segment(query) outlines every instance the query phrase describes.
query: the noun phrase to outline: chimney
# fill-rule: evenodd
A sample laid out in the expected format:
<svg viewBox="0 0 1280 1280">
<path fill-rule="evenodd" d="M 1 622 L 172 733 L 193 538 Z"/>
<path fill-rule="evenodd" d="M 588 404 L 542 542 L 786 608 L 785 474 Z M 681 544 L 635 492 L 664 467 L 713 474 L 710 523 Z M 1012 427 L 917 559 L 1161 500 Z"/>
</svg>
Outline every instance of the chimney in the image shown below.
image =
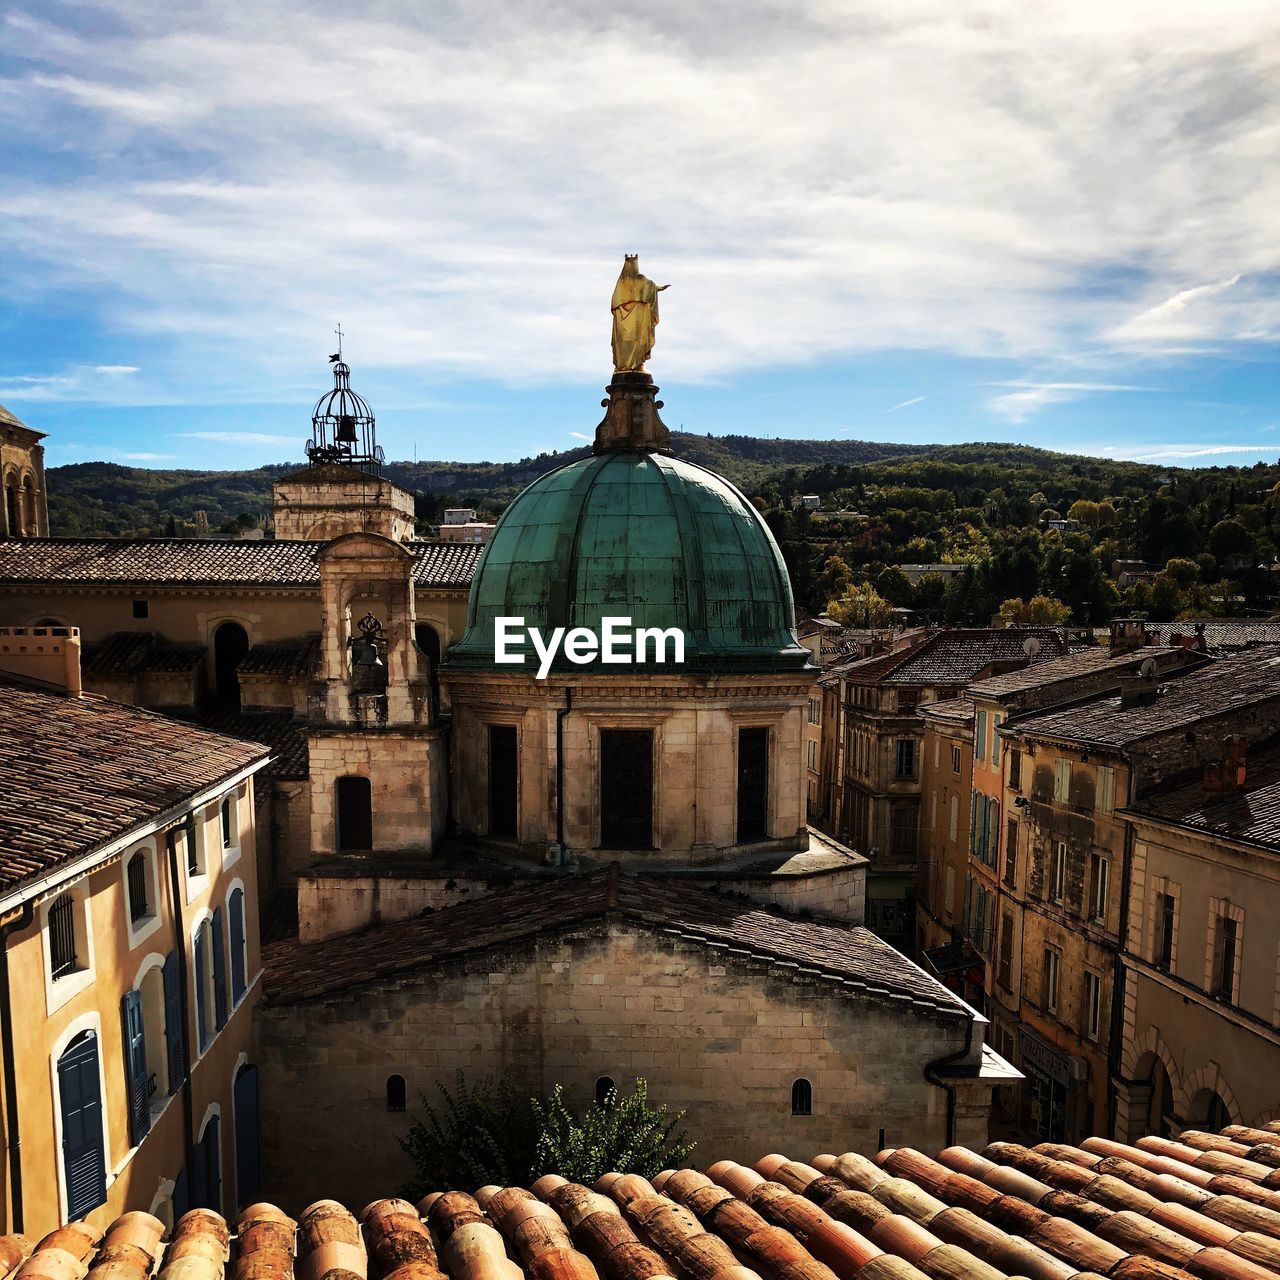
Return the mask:
<svg viewBox="0 0 1280 1280">
<path fill-rule="evenodd" d="M 1156 675 L 1153 671 L 1150 675 L 1134 674 L 1119 676 L 1117 681 L 1120 697 L 1120 706 L 1125 707 L 1148 704 L 1157 700 L 1160 692 L 1160 686 Z"/>
<path fill-rule="evenodd" d="M 1111 654 L 1118 655 L 1136 650 L 1148 643 L 1148 638 L 1143 618 L 1114 618 L 1110 624 L 1109 650 Z"/>
<path fill-rule="evenodd" d="M 1206 765 L 1203 777 L 1203 791 L 1217 793 L 1238 792 L 1244 790 L 1246 779 L 1246 739 L 1241 735 L 1231 735 L 1224 740 L 1222 757 L 1220 761 Z"/>
<path fill-rule="evenodd" d="M 81 648 L 78 628 L 51 626 L 39 627 L 0 627 L 0 672 L 21 678 L 77 697 L 82 691 L 80 658 Z"/>
</svg>

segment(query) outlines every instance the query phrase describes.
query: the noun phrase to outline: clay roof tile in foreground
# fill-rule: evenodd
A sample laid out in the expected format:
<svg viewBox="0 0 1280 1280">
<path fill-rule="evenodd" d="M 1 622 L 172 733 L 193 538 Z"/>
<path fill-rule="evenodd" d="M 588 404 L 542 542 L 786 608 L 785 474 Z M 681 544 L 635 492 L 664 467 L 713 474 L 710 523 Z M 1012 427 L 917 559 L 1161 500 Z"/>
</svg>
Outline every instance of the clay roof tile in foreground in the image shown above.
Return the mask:
<svg viewBox="0 0 1280 1280">
<path fill-rule="evenodd" d="M 1233 1125 L 1219 1134 L 1185 1131 L 1177 1143 L 1149 1136 L 1132 1146 L 1090 1138 L 1080 1146 L 991 1143 L 982 1154 L 956 1146 L 932 1156 L 909 1149 L 884 1150 L 869 1159 L 859 1154 L 773 1153 L 749 1167 L 726 1160 L 646 1178 L 633 1174 L 606 1173 L 590 1188 L 549 1173 L 525 1187 L 432 1191 L 415 1205 L 392 1196 L 359 1208 L 323 1200 L 301 1211 L 297 1222 L 267 1202 L 245 1208 L 232 1230 L 216 1212 L 196 1208 L 181 1218 L 163 1244 L 163 1223 L 145 1213 L 127 1213 L 105 1231 L 78 1223 L 46 1236 L 15 1280 L 79 1273 L 102 1264 L 119 1280 L 145 1280 L 152 1270 L 176 1276 L 182 1259 L 199 1259 L 205 1280 L 249 1280 L 266 1275 L 365 1280 L 580 1280 L 985 1280 L 1276 1280 L 1280 1275 L 1280 1121 L 1256 1129 Z M 31 1246 L 19 1237 L 2 1237 L 0 1255 L 6 1272 L 23 1261 Z"/>
<path fill-rule="evenodd" d="M 316 541 L 187 539 L 178 538 L 82 539 L 44 538 L 40 539 L 0 539 L 0 585 L 58 583 L 83 586 L 190 587 L 229 586 L 318 589 L 319 582 L 318 553 L 327 543 Z M 420 541 L 407 544 L 415 560 L 414 581 L 424 587 L 468 587 L 483 546 L 459 543 Z"/>
<path fill-rule="evenodd" d="M 0 674 L 0 769 L 6 803 L 0 807 L 0 891 L 17 887 L 107 843 L 267 755 L 265 747 L 229 738 L 135 707 L 90 694 L 75 697 L 38 689 Z"/>
<path fill-rule="evenodd" d="M 547 879 L 411 918 L 309 944 L 290 939 L 264 951 L 266 1000 L 274 1004 L 289 1004 L 388 979 L 491 948 L 516 944 L 540 934 L 581 927 L 615 910 L 642 927 L 794 970 L 801 965 L 811 980 L 838 984 L 851 994 L 897 1002 L 905 1000 L 941 1016 L 968 1017 L 968 1009 L 956 997 L 868 930 L 789 918 L 740 898 L 691 885 L 688 880 L 623 872 L 618 877 L 617 908 L 609 907 L 608 870 Z"/>
</svg>

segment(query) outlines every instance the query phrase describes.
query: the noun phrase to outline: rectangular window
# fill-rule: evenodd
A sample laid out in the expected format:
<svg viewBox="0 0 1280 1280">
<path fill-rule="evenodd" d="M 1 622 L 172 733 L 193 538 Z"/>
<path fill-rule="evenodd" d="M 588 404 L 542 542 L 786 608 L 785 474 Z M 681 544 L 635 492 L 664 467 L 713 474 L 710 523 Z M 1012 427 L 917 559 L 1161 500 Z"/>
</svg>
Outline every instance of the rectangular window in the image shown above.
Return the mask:
<svg viewBox="0 0 1280 1280">
<path fill-rule="evenodd" d="M 953 866 L 947 865 L 945 871 L 945 887 L 944 908 L 949 917 L 954 910 L 955 870 Z"/>
<path fill-rule="evenodd" d="M 1233 1002 L 1235 998 L 1235 970 L 1238 942 L 1238 922 L 1229 916 L 1221 915 L 1218 920 L 1217 937 L 1217 953 L 1215 966 L 1216 988 L 1214 994 L 1225 1001 Z"/>
<path fill-rule="evenodd" d="M 951 746 L 951 766 L 953 774 L 957 776 L 961 775 L 962 763 L 962 757 L 961 748 L 957 745 Z"/>
<path fill-rule="evenodd" d="M 1045 948 L 1043 955 L 1042 988 L 1042 1007 L 1045 1012 L 1056 1012 L 1058 1003 L 1060 954 L 1053 949 Z"/>
<path fill-rule="evenodd" d="M 958 826 L 959 798 L 957 794 L 952 794 L 950 801 L 949 832 L 949 838 L 953 842 L 957 839 L 958 831 Z"/>
<path fill-rule="evenodd" d="M 600 816 L 601 846 L 605 848 L 648 849 L 653 845 L 653 769 L 654 735 L 651 729 L 601 729 L 600 734 Z M 750 831 L 767 799 L 767 790 L 754 803 L 750 800 L 751 782 L 744 786 L 742 772 L 744 765 L 750 766 L 759 759 L 748 740 L 745 753 L 740 731 L 738 770 L 738 820 L 740 841 L 744 826 Z M 747 801 L 747 812 L 743 812 L 744 797 Z"/>
<path fill-rule="evenodd" d="M 1009 786 L 1018 791 L 1021 787 L 1021 766 L 1022 754 L 1020 749 L 1011 748 L 1009 754 Z"/>
<path fill-rule="evenodd" d="M 1002 913 L 997 976 L 997 980 L 1001 987 L 1008 991 L 1011 987 L 1013 942 L 1013 918 L 1010 912 Z"/>
<path fill-rule="evenodd" d="M 1089 1040 L 1098 1041 L 1101 1022 L 1101 979 L 1097 974 L 1087 971 L 1084 975 L 1084 999 L 1083 1018 L 1084 1034 Z"/>
<path fill-rule="evenodd" d="M 75 971 L 79 967 L 76 946 L 75 911 L 74 899 L 70 893 L 65 893 L 51 905 L 48 914 L 48 927 L 51 975 L 54 980 Z"/>
<path fill-rule="evenodd" d="M 1097 773 L 1096 808 L 1099 813 L 1109 813 L 1113 811 L 1115 798 L 1115 768 L 1108 766 L 1098 766 Z"/>
<path fill-rule="evenodd" d="M 1156 896 L 1155 927 L 1155 946 L 1153 952 L 1153 963 L 1159 968 L 1167 972 L 1171 972 L 1173 957 L 1176 901 L 1173 895 L 1159 891 Z"/>
<path fill-rule="evenodd" d="M 817 771 L 817 743 L 810 739 L 807 743 L 807 768 L 812 771 Z"/>
<path fill-rule="evenodd" d="M 127 886 L 128 904 L 131 922 L 136 925 L 149 916 L 147 852 L 140 851 L 132 855 L 127 866 Z"/>
<path fill-rule="evenodd" d="M 896 778 L 900 780 L 914 779 L 916 775 L 916 743 L 914 739 L 899 739 L 896 745 Z"/>
<path fill-rule="evenodd" d="M 1008 818 L 1006 828 L 1006 836 L 1004 870 L 1004 883 L 1012 889 L 1016 884 L 1018 824 L 1016 818 Z"/>
<path fill-rule="evenodd" d="M 1001 741 L 998 730 L 1002 721 L 999 716 L 993 716 L 992 725 L 991 759 L 993 766 L 998 767 L 1001 760 Z"/>
<path fill-rule="evenodd" d="M 977 711 L 975 719 L 975 756 L 977 760 L 986 761 L 986 742 L 988 730 L 988 713 L 984 711 Z"/>
<path fill-rule="evenodd" d="M 808 699 L 808 713 L 809 723 L 816 725 L 820 724 L 821 720 L 821 702 L 817 699 Z"/>
<path fill-rule="evenodd" d="M 1107 913 L 1109 864 L 1107 859 L 1099 853 L 1091 853 L 1090 859 L 1089 918 L 1096 921 L 1105 921 Z"/>
<path fill-rule="evenodd" d="M 1069 801 L 1071 775 L 1071 763 L 1068 759 L 1060 757 L 1055 760 L 1055 770 L 1053 800 L 1058 803 L 1065 803 Z"/>
<path fill-rule="evenodd" d="M 895 857 L 913 857 L 917 849 L 918 821 L 918 810 L 914 807 L 901 806 L 891 810 L 891 844 L 892 852 Z"/>
<path fill-rule="evenodd" d="M 147 619 L 149 616 L 149 601 L 146 599 L 134 599 L 132 603 L 132 615 L 134 619 Z"/>
<path fill-rule="evenodd" d="M 224 798 L 220 807 L 220 823 L 222 846 L 224 850 L 232 849 L 237 842 L 236 835 L 236 808 L 234 795 L 229 795 Z"/>
<path fill-rule="evenodd" d="M 768 835 L 768 755 L 769 731 L 767 727 L 739 728 L 738 737 L 737 815 L 737 843 L 766 839 Z M 652 816 L 650 803 L 644 821 L 649 834 L 642 847 L 650 847 L 652 843 Z M 648 760 L 652 761 L 652 731 L 643 731 L 647 738 Z"/>
<path fill-rule="evenodd" d="M 488 725 L 488 834 L 496 839 L 515 840 L 518 835 L 518 816 L 519 812 L 518 785 L 519 780 L 517 727 L 510 725 Z"/>
<path fill-rule="evenodd" d="M 1049 882 L 1049 901 L 1060 904 L 1064 899 L 1067 862 L 1067 845 L 1063 842 L 1059 841 L 1054 843 L 1051 862 Z"/>
</svg>

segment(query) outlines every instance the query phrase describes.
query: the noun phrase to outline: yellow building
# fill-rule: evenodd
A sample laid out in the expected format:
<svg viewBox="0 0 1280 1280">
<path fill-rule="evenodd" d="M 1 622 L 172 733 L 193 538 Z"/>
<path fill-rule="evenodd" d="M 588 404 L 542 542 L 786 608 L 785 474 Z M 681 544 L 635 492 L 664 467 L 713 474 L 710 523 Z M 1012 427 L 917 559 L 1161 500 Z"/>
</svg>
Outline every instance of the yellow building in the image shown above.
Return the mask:
<svg viewBox="0 0 1280 1280">
<path fill-rule="evenodd" d="M 49 533 L 43 457 L 43 448 L 39 443 L 45 435 L 28 427 L 0 404 L 0 538 L 47 537 Z"/>
<path fill-rule="evenodd" d="M 0 746 L 5 802 L 0 808 L 0 1037 L 4 1066 L 3 1109 L 7 1151 L 0 1208 L 5 1230 L 37 1236 L 75 1218 L 105 1225 L 125 1210 L 150 1210 L 169 1223 L 189 1205 L 206 1205 L 229 1213 L 257 1191 L 257 1070 L 253 1060 L 252 1011 L 260 996 L 253 779 L 268 755 L 262 748 L 82 692 L 75 629 L 0 627 Z"/>
</svg>

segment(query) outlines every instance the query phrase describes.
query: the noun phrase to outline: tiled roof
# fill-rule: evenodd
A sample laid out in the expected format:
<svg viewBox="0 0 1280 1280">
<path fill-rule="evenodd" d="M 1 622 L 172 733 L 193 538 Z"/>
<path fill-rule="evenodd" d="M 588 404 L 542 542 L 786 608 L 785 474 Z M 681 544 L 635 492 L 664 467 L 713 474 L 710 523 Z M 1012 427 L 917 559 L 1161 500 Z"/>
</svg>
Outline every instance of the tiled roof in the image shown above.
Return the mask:
<svg viewBox="0 0 1280 1280">
<path fill-rule="evenodd" d="M 1053 711 L 1034 713 L 1009 721 L 1009 729 L 1021 733 L 1115 748 L 1254 704 L 1280 698 L 1280 644 L 1243 650 L 1159 683 L 1159 695 L 1152 701 L 1122 706 L 1118 695 L 1101 698 Z"/>
<path fill-rule="evenodd" d="M 1193 639 L 1198 627 L 1202 626 L 1207 647 L 1212 651 L 1240 648 L 1253 644 L 1268 643 L 1280 643 L 1280 621 L 1273 619 L 1211 619 L 1202 621 L 1188 620 L 1171 623 L 1147 623 L 1148 631 L 1156 634 L 1159 643 L 1168 644 L 1174 633 Z M 1108 632 L 1104 629 L 1097 634 L 1105 642 Z"/>
<path fill-rule="evenodd" d="M 1045 686 L 1061 681 L 1071 681 L 1095 672 L 1114 671 L 1119 672 L 1131 667 L 1136 669 L 1148 657 L 1164 657 L 1185 652 L 1181 649 L 1171 649 L 1164 646 L 1148 645 L 1136 650 L 1114 655 L 1106 648 L 1091 648 L 1036 662 L 1030 666 L 971 683 L 967 692 L 978 697 L 994 698 Z"/>
<path fill-rule="evenodd" d="M 861 684 L 957 686 L 966 684 L 994 663 L 1025 663 L 1026 656 L 1023 646 L 1030 637 L 1041 642 L 1040 661 L 1068 653 L 1067 644 L 1060 632 L 1052 628 L 947 628 L 938 631 L 898 652 L 865 659 L 842 666 L 841 673 L 848 681 Z"/>
<path fill-rule="evenodd" d="M 306 945 L 295 941 L 274 945 L 264 956 L 266 998 L 270 1003 L 286 1004 L 385 979 L 485 949 L 517 943 L 538 934 L 578 926 L 615 910 L 642 926 L 776 964 L 870 998 L 910 1002 L 939 1014 L 963 1016 L 966 1008 L 946 990 L 868 930 L 792 919 L 738 898 L 695 887 L 687 881 L 622 872 L 611 890 L 611 870 L 601 870 L 518 887 L 425 915 Z"/>
<path fill-rule="evenodd" d="M 766 1155 L 751 1168 L 726 1159 L 653 1177 L 608 1172 L 589 1189 L 551 1173 L 524 1187 L 435 1190 L 415 1205 L 392 1197 L 358 1208 L 361 1222 L 333 1200 L 317 1202 L 293 1220 L 267 1202 L 243 1210 L 234 1234 L 215 1212 L 196 1208 L 179 1220 L 169 1239 L 173 1254 L 215 1260 L 206 1272 L 231 1275 L 368 1276 L 437 1280 L 638 1280 L 662 1276 L 701 1280 L 1095 1280 L 1272 1280 L 1280 1273 L 1280 1193 L 1275 1188 L 1280 1123 L 1257 1128 L 1231 1126 L 1218 1135 L 1189 1130 L 1176 1142 L 1148 1136 L 1132 1146 L 1091 1138 L 1079 1145 L 991 1143 L 982 1154 L 954 1145 L 932 1157 L 908 1148 L 836 1155 L 808 1151 Z M 30 1279 L 109 1265 L 129 1280 L 159 1268 L 163 1223 L 134 1212 L 106 1229 L 77 1225 L 47 1235 L 38 1249 L 61 1254 L 30 1265 Z M 6 1271 L 31 1248 L 21 1237 L 3 1237 L 0 1248 Z"/>
<path fill-rule="evenodd" d="M 304 679 L 313 675 L 317 668 L 320 652 L 320 638 L 318 634 L 309 634 L 302 641 L 253 645 L 237 666 L 237 674 L 242 675 L 260 675 L 291 679 Z"/>
<path fill-rule="evenodd" d="M 82 673 L 86 679 L 133 676 L 141 672 L 170 673 L 184 673 L 195 669 L 206 656 L 205 646 L 161 643 L 150 633 L 117 632 L 105 640 L 84 646 L 82 653 Z"/>
<path fill-rule="evenodd" d="M 173 718 L 247 742 L 260 743 L 270 748 L 273 760 L 263 770 L 264 776 L 284 780 L 300 780 L 309 776 L 309 752 L 307 736 L 307 722 L 286 711 L 274 712 L 243 711 L 237 712 L 212 708 L 195 712 L 183 710 L 173 713 Z"/>
<path fill-rule="evenodd" d="M 1205 791 L 1200 778 L 1161 789 L 1140 797 L 1127 811 L 1200 831 L 1209 832 L 1246 843 L 1266 845 L 1280 854 L 1280 746 L 1273 745 L 1267 749 L 1249 752 L 1246 764 L 1246 782 L 1243 790 L 1228 792 Z"/>
<path fill-rule="evenodd" d="M 922 716 L 953 722 L 962 723 L 972 720 L 975 713 L 974 703 L 971 698 L 959 697 L 931 703 L 920 704 L 917 709 Z"/>
<path fill-rule="evenodd" d="M 0 539 L 0 585 L 58 583 L 82 585 L 319 587 L 318 553 L 326 544 L 318 541 L 155 539 L 50 539 Z M 467 587 L 483 547 L 461 543 L 415 542 L 408 544 L 415 558 L 414 581 L 422 586 Z"/>
<path fill-rule="evenodd" d="M 0 889 L 7 890 L 119 836 L 267 754 L 262 748 L 131 706 L 89 694 L 71 697 L 32 688 L 0 675 L 0 764 L 4 801 L 0 808 Z"/>
</svg>

